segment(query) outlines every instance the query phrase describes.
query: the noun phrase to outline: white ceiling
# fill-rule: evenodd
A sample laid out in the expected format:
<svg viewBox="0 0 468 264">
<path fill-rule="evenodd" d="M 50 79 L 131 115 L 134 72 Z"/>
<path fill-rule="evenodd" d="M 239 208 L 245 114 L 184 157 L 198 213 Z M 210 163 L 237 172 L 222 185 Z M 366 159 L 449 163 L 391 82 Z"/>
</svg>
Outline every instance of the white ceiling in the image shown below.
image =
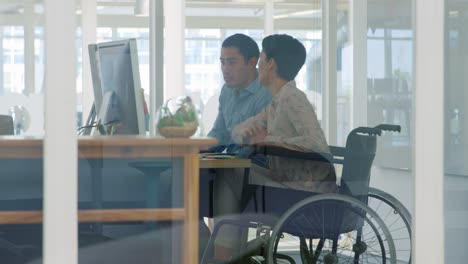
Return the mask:
<svg viewBox="0 0 468 264">
<path fill-rule="evenodd" d="M 241 17 L 247 19 L 263 19 L 264 0 L 186 0 L 186 5 L 187 9 L 186 13 L 187 17 L 200 18 L 221 17 L 232 18 Z M 378 27 L 410 28 L 411 24 L 411 0 L 368 0 L 368 9 L 373 11 L 368 13 L 368 23 Z M 275 15 L 288 16 L 289 20 L 294 20 L 315 19 L 320 17 L 320 13 L 312 10 L 320 10 L 320 0 L 275 0 Z M 135 0 L 97 0 L 98 14 L 113 16 L 130 16 L 134 15 Z M 0 0 L 0 20 L 6 21 L 5 17 L 23 14 L 25 5 L 34 6 L 35 11 L 41 13 L 43 0 Z M 345 10 L 349 9 L 349 4 L 350 0 L 339 0 L 338 9 Z M 16 18 L 11 21 L 16 21 L 21 18 Z M 284 20 L 279 23 L 289 23 Z M 78 5 L 77 9 L 81 9 Z"/>
</svg>

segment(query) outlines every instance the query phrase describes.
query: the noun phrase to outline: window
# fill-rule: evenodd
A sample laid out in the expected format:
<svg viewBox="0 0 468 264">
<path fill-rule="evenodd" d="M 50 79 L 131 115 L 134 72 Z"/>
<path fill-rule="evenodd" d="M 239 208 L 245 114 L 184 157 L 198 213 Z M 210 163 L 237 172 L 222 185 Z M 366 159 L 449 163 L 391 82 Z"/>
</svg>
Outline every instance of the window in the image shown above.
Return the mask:
<svg viewBox="0 0 468 264">
<path fill-rule="evenodd" d="M 3 42 L 2 46 L 3 50 L 3 70 L 4 80 L 3 86 L 4 92 L 9 93 L 22 93 L 25 87 L 24 80 L 25 76 L 24 63 L 24 32 L 23 27 L 5 26 L 1 32 L 3 36 Z"/>
</svg>

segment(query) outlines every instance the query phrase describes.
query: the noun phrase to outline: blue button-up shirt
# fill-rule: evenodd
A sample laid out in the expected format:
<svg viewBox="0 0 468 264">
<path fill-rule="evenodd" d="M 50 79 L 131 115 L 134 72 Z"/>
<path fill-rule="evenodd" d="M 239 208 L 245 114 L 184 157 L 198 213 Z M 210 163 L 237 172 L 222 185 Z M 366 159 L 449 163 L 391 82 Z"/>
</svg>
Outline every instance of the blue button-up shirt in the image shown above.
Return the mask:
<svg viewBox="0 0 468 264">
<path fill-rule="evenodd" d="M 272 99 L 272 95 L 268 89 L 260 84 L 257 77 L 249 86 L 244 89 L 240 90 L 228 87 L 225 84 L 222 88 L 219 98 L 219 105 L 218 114 L 212 129 L 208 134 L 208 136 L 216 138 L 219 145 L 226 146 L 234 144 L 234 142 L 231 137 L 231 132 L 236 125 L 257 114 L 267 106 Z"/>
</svg>

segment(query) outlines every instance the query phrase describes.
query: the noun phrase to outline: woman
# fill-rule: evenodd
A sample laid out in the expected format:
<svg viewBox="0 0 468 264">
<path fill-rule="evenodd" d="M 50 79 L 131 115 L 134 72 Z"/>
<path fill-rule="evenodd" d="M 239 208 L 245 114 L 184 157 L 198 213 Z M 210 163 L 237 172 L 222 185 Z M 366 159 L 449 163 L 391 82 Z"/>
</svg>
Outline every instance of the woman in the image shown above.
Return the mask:
<svg viewBox="0 0 468 264">
<path fill-rule="evenodd" d="M 296 39 L 287 35 L 272 35 L 265 38 L 262 42 L 262 50 L 259 63 L 259 82 L 268 88 L 274 97 L 271 103 L 260 113 L 235 127 L 232 133 L 232 137 L 237 144 L 254 144 L 277 145 L 299 151 L 312 151 L 326 153 L 330 152 L 323 132 L 320 127 L 313 107 L 307 99 L 306 95 L 296 87 L 294 79 L 306 60 L 306 52 L 304 46 Z M 269 156 L 267 166 L 253 165 L 250 172 L 250 183 L 317 192 L 333 192 L 337 189 L 334 171 L 331 164 L 322 162 Z M 244 208 L 241 202 L 245 200 L 245 194 L 250 195 L 243 182 L 242 175 L 231 173 L 224 175 L 219 175 L 215 178 L 214 187 L 214 213 L 216 223 L 222 215 L 241 213 Z M 240 238 L 240 232 L 234 228 L 230 227 L 219 233 L 218 240 L 215 247 L 215 258 L 226 260 L 239 252 L 236 252 Z"/>
<path fill-rule="evenodd" d="M 304 63 L 306 56 L 305 48 L 298 40 L 286 35 L 273 35 L 265 38 L 262 42 L 262 50 L 259 63 L 259 81 L 270 90 L 273 96 L 273 100 L 264 111 L 240 124 L 234 129 L 232 136 L 237 143 L 248 144 L 254 144 L 277 145 L 295 150 L 308 152 L 312 151 L 326 153 L 330 152 L 326 139 L 317 119 L 314 109 L 303 92 L 297 88 L 294 79 Z M 285 158 L 281 157 L 268 157 L 268 170 L 255 166 L 251 169 L 253 181 L 260 179 L 259 184 L 263 183 L 283 187 L 316 192 L 332 192 L 336 189 L 335 180 L 335 175 L 331 170 L 330 165 L 319 162 Z"/>
</svg>

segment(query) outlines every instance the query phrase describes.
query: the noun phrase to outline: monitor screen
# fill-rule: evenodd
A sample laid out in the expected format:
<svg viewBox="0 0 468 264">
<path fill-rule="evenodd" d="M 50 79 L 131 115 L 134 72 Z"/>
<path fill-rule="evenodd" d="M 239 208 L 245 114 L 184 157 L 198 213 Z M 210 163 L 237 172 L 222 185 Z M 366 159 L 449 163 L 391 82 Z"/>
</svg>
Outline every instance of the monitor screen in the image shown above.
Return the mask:
<svg viewBox="0 0 468 264">
<path fill-rule="evenodd" d="M 143 93 L 140 85 L 138 60 L 136 42 L 135 38 L 96 44 L 90 44 L 88 48 L 90 57 L 95 103 L 95 107 L 97 115 L 97 123 L 105 127 L 105 131 L 100 130 L 101 134 L 145 134 L 144 112 Z M 109 127 L 112 127 L 112 131 L 108 131 Z"/>
</svg>

